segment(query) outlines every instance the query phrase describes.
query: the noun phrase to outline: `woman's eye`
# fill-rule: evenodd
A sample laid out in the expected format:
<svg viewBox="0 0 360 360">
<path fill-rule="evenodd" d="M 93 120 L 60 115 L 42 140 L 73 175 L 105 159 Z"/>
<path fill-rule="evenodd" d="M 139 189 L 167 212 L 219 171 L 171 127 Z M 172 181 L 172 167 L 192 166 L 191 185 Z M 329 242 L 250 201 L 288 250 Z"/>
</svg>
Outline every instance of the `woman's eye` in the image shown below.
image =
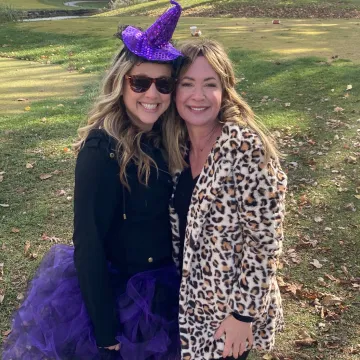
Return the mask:
<svg viewBox="0 0 360 360">
<path fill-rule="evenodd" d="M 188 82 L 185 82 L 181 83 L 181 86 L 184 87 L 188 87 L 192 86 L 192 84 Z"/>
<path fill-rule="evenodd" d="M 215 87 L 213 88 L 217 87 L 217 84 L 215 83 L 208 83 L 204 86 L 209 87 Z"/>
</svg>

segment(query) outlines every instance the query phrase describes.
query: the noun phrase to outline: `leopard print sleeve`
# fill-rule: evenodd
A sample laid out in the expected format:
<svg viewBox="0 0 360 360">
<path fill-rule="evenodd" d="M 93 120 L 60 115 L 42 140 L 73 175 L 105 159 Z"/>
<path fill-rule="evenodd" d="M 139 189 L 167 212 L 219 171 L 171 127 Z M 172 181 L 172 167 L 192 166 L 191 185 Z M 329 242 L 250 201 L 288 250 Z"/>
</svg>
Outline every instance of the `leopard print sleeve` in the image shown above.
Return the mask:
<svg viewBox="0 0 360 360">
<path fill-rule="evenodd" d="M 260 140 L 256 134 L 243 138 L 234 159 L 233 168 L 239 219 L 243 238 L 243 245 L 241 250 L 237 253 L 240 266 L 237 279 L 234 285 L 230 300 L 230 309 L 243 316 L 258 318 L 268 310 L 271 299 L 271 292 L 276 280 L 276 273 L 278 258 L 282 250 L 283 236 L 284 202 L 287 182 L 287 178 L 277 161 L 271 160 L 264 166 L 264 151 Z"/>
</svg>

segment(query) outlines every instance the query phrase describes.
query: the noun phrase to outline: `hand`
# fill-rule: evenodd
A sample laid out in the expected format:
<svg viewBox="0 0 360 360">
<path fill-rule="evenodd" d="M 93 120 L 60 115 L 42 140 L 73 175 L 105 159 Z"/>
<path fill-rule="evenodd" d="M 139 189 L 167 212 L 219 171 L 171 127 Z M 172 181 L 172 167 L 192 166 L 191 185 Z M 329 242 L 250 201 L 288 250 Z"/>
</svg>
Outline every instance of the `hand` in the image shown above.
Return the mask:
<svg viewBox="0 0 360 360">
<path fill-rule="evenodd" d="M 252 325 L 251 323 L 242 322 L 236 319 L 231 315 L 223 321 L 214 336 L 216 340 L 220 339 L 225 333 L 225 345 L 224 350 L 222 355 L 224 359 L 229 356 L 232 356 L 236 359 L 244 353 L 245 349 L 246 341 L 248 341 L 250 348 L 253 342 Z"/>
<path fill-rule="evenodd" d="M 121 346 L 121 344 L 119 343 L 117 344 L 109 347 L 105 347 L 105 349 L 119 351 Z"/>
</svg>

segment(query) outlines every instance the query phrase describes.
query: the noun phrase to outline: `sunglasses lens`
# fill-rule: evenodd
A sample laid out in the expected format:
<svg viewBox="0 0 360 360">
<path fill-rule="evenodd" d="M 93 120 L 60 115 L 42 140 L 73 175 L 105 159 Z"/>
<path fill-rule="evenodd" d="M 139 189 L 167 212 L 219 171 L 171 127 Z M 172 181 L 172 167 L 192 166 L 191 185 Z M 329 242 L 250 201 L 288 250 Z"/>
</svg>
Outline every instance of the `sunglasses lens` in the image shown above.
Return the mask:
<svg viewBox="0 0 360 360">
<path fill-rule="evenodd" d="M 150 87 L 152 82 L 150 78 L 144 77 L 140 77 L 132 76 L 130 82 L 131 88 L 134 92 L 139 93 L 146 92 Z"/>
<path fill-rule="evenodd" d="M 130 77 L 129 76 L 131 89 L 135 92 L 138 93 L 146 92 L 150 88 L 153 81 L 153 79 L 148 77 L 142 76 L 136 76 L 134 75 Z M 174 90 L 175 86 L 175 81 L 173 78 L 169 77 L 164 77 L 155 79 L 154 78 L 155 82 L 156 88 L 160 93 L 165 94 L 169 94 Z"/>
<path fill-rule="evenodd" d="M 156 87 L 159 92 L 163 94 L 169 94 L 174 90 L 175 86 L 175 81 L 174 79 L 170 77 L 165 77 L 167 78 L 160 78 L 156 79 Z"/>
</svg>

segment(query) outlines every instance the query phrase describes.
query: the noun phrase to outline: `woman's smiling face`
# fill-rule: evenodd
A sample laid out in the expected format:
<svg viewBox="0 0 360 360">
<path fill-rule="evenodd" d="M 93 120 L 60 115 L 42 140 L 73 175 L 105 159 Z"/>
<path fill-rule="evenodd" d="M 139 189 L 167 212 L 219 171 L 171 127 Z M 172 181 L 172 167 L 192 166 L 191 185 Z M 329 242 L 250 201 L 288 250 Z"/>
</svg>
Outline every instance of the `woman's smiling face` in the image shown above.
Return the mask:
<svg viewBox="0 0 360 360">
<path fill-rule="evenodd" d="M 192 126 L 209 126 L 217 121 L 222 101 L 222 85 L 218 75 L 211 66 L 204 56 L 199 56 L 190 66 L 186 72 L 181 77 L 178 82 L 175 100 L 177 109 L 179 114 L 186 124 Z"/>
<path fill-rule="evenodd" d="M 169 107 L 171 99 L 171 94 L 163 94 L 158 91 L 154 83 L 150 87 L 148 90 L 142 93 L 135 93 L 130 87 L 129 80 L 124 79 L 123 94 L 123 100 L 128 114 L 131 120 L 142 129 L 151 129 L 154 124 L 159 118 Z M 130 76 L 139 75 L 154 78 L 171 77 L 171 66 L 167 64 L 160 64 L 145 62 L 134 66 L 128 74 Z"/>
</svg>

